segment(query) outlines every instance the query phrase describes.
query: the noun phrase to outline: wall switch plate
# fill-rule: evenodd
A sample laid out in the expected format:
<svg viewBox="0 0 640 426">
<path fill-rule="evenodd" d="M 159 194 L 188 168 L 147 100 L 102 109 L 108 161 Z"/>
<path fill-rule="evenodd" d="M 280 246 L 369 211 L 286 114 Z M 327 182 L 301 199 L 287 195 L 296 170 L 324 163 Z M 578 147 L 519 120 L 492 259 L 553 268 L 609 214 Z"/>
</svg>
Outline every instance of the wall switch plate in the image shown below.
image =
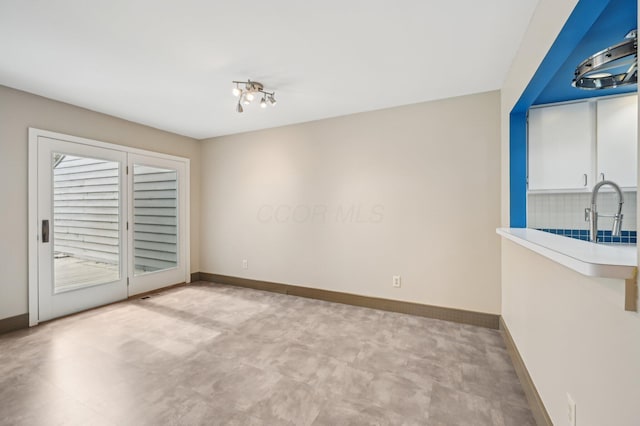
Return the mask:
<svg viewBox="0 0 640 426">
<path fill-rule="evenodd" d="M 576 404 L 571 395 L 567 393 L 567 415 L 568 423 L 566 423 L 570 426 L 576 426 Z"/>
<path fill-rule="evenodd" d="M 401 278 L 398 274 L 398 276 L 393 276 L 392 281 L 392 283 L 393 287 L 400 288 L 401 286 Z"/>
<path fill-rule="evenodd" d="M 242 262 L 242 269 L 248 269 L 248 261 L 247 259 L 243 259 Z"/>
</svg>

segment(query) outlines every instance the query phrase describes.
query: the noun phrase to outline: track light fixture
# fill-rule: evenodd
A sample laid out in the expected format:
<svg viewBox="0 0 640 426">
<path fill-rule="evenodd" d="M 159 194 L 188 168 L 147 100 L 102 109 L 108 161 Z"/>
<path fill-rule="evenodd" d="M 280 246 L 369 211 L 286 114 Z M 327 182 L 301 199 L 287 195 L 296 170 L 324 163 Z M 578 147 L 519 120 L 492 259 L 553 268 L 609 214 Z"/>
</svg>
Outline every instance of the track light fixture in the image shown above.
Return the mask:
<svg viewBox="0 0 640 426">
<path fill-rule="evenodd" d="M 577 88 L 589 90 L 593 90 L 613 88 L 637 83 L 637 30 L 632 30 L 626 36 L 624 41 L 594 54 L 583 61 L 576 69 L 572 85 Z"/>
<path fill-rule="evenodd" d="M 264 86 L 262 83 L 249 80 L 245 81 L 233 81 L 234 86 L 232 90 L 233 95 L 238 98 L 236 111 L 241 114 L 244 110 L 241 104 L 248 105 L 260 94 L 262 95 L 260 102 L 261 108 L 266 108 L 267 104 L 275 106 L 276 102 L 275 97 L 275 92 L 269 92 L 264 90 Z"/>
</svg>

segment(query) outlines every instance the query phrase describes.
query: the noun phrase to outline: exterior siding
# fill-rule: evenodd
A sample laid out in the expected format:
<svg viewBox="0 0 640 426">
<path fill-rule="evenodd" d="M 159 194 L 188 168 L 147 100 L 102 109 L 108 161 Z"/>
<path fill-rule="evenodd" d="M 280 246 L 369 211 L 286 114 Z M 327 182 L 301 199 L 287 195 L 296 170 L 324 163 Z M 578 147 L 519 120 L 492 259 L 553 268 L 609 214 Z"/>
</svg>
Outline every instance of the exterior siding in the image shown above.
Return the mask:
<svg viewBox="0 0 640 426">
<path fill-rule="evenodd" d="M 55 257 L 69 256 L 109 264 L 117 264 L 119 256 L 119 230 L 121 225 L 118 220 L 119 200 L 119 169 L 117 163 L 102 160 L 65 156 L 59 158 L 53 170 L 54 182 L 54 229 Z M 133 225 L 135 264 L 136 272 L 147 272 L 175 267 L 177 263 L 177 176 L 175 171 L 135 165 L 134 170 L 134 221 Z"/>
<path fill-rule="evenodd" d="M 53 171 L 54 191 L 54 252 L 57 257 L 73 256 L 77 258 L 110 264 L 117 264 L 119 257 L 119 222 L 118 218 L 119 202 L 119 168 L 116 162 L 70 156 L 58 157 Z"/>
<path fill-rule="evenodd" d="M 136 271 L 146 272 L 177 267 L 177 173 L 174 171 L 134 164 L 134 247 Z"/>
</svg>

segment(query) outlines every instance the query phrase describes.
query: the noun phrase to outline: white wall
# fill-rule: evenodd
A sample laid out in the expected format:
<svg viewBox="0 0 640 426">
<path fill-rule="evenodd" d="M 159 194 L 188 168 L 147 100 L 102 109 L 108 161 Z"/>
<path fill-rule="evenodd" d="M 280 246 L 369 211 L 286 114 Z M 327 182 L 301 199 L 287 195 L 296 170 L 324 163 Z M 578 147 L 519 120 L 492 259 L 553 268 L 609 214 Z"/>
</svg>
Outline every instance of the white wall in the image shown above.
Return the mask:
<svg viewBox="0 0 640 426">
<path fill-rule="evenodd" d="M 637 398 L 640 393 L 640 314 L 624 312 L 623 280 L 589 279 L 510 242 L 502 240 L 502 314 L 554 424 L 566 425 L 567 392 L 572 395 L 577 404 L 577 422 L 578 426 L 599 425 L 637 425 L 640 414 Z M 507 227 L 509 222 L 509 113 L 528 83 L 576 4 L 575 0 L 540 0 L 539 4 L 501 92 L 502 158 L 502 224 Z"/>
<path fill-rule="evenodd" d="M 202 208 L 201 271 L 407 301 L 493 313 L 500 313 L 499 240 L 494 231 L 500 220 L 499 92 L 480 94 L 365 113 L 204 141 L 202 149 Z M 402 275 L 402 289 L 392 288 L 392 275 Z M 242 259 L 248 259 L 249 269 L 241 269 Z"/>
<path fill-rule="evenodd" d="M 199 201 L 200 145 L 198 141 L 106 115 L 5 87 L 0 85 L 0 201 L 0 302 L 0 319 L 27 313 L 28 265 L 27 258 L 27 216 L 28 128 L 32 127 L 123 145 L 190 158 L 191 164 L 191 271 L 199 271 Z"/>
<path fill-rule="evenodd" d="M 554 424 L 567 425 L 567 392 L 576 403 L 577 426 L 600 426 L 604 425 L 631 426 L 639 425 L 640 413 L 640 314 L 624 311 L 624 280 L 618 280 L 586 277 L 505 239 L 503 243 L 502 269 L 503 285 L 503 316 Z"/>
</svg>

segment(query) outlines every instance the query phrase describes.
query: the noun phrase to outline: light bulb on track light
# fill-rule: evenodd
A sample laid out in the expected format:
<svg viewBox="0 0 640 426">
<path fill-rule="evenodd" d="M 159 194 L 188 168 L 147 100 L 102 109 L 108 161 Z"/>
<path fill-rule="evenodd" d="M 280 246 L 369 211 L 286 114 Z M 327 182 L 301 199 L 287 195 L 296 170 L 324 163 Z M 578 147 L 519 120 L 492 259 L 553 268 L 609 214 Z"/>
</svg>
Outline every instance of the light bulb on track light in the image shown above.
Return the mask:
<svg viewBox="0 0 640 426">
<path fill-rule="evenodd" d="M 233 80 L 232 93 L 237 99 L 236 111 L 240 113 L 244 112 L 244 107 L 250 104 L 255 100 L 259 100 L 260 107 L 263 109 L 267 108 L 267 105 L 275 106 L 276 102 L 275 96 L 275 92 L 266 90 L 262 83 L 250 80 L 243 81 Z"/>
</svg>

